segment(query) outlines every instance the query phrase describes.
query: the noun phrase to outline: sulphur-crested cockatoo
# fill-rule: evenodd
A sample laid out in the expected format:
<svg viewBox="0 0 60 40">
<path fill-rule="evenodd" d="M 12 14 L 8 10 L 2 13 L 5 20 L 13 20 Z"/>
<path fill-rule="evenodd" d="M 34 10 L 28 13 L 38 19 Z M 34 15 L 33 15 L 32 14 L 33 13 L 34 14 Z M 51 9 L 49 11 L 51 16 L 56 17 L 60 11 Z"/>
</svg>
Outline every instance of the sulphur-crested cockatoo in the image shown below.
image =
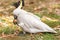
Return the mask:
<svg viewBox="0 0 60 40">
<path fill-rule="evenodd" d="M 26 11 L 22 9 L 21 8 L 23 4 L 24 5 L 23 3 L 22 5 L 23 2 L 23 0 L 22 1 L 22 3 L 20 3 L 20 0 L 19 2 L 14 4 L 16 8 L 13 12 L 13 13 L 16 17 L 14 18 L 17 18 L 17 23 L 23 30 L 25 34 L 25 32 L 34 33 L 43 32 L 47 32 L 58 33 L 55 31 L 46 24 L 41 21 L 40 17 L 37 16 L 32 13 Z M 19 4 L 20 4 L 20 5 L 19 6 Z"/>
</svg>

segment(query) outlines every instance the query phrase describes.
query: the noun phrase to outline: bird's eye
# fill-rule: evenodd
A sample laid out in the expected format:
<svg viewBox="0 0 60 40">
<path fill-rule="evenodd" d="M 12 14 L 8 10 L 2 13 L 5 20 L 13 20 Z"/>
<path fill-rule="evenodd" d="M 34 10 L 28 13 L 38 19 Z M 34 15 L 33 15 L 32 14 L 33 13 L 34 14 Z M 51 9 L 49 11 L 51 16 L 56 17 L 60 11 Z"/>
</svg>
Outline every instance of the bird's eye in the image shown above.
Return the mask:
<svg viewBox="0 0 60 40">
<path fill-rule="evenodd" d="M 17 17 L 18 16 L 14 15 L 14 19 L 17 19 Z"/>
</svg>

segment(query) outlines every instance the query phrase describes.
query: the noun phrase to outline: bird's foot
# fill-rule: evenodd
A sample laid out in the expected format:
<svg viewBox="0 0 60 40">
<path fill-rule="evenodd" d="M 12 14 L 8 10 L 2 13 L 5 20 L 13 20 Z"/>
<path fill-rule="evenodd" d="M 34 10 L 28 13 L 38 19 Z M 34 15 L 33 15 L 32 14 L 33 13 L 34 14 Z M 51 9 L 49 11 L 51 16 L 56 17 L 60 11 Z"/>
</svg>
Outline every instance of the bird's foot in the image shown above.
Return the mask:
<svg viewBox="0 0 60 40">
<path fill-rule="evenodd" d="M 34 35 L 31 33 L 30 35 L 32 39 L 34 39 Z"/>
<path fill-rule="evenodd" d="M 24 36 L 26 33 L 24 30 L 23 32 Z"/>
</svg>

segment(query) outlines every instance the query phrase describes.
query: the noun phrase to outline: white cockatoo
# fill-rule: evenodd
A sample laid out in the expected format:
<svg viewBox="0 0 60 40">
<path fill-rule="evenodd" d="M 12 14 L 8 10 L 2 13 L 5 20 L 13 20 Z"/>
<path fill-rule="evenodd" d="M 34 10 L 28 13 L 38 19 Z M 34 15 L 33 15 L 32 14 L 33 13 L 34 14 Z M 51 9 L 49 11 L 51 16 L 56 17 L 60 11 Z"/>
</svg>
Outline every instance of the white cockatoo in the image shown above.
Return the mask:
<svg viewBox="0 0 60 40">
<path fill-rule="evenodd" d="M 40 17 L 37 16 L 32 13 L 26 11 L 20 8 L 25 4 L 23 4 L 23 0 L 22 0 L 21 4 L 19 0 L 19 2 L 14 4 L 16 8 L 13 12 L 13 13 L 16 17 L 14 18 L 17 18 L 17 23 L 23 30 L 25 34 L 25 32 L 32 33 L 45 32 L 58 33 L 46 24 L 41 21 Z M 20 5 L 19 6 L 19 4 L 20 4 Z"/>
</svg>

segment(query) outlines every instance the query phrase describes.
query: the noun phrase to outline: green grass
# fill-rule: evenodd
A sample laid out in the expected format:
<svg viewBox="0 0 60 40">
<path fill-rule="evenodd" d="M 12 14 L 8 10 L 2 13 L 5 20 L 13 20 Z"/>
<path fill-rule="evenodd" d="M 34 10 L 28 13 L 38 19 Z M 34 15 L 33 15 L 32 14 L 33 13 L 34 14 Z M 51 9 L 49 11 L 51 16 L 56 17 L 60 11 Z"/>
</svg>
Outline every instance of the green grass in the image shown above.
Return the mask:
<svg viewBox="0 0 60 40">
<path fill-rule="evenodd" d="M 45 33 L 41 34 L 33 34 L 34 38 L 31 37 L 30 34 L 26 34 L 24 35 L 22 34 L 21 36 L 21 34 L 18 36 L 11 38 L 2 38 L 0 39 L 7 40 L 12 40 L 10 39 L 15 40 L 58 40 L 58 38 L 55 38 L 57 37 L 53 34 L 49 33 Z"/>
<path fill-rule="evenodd" d="M 47 21 L 42 21 L 51 27 L 55 27 L 59 25 L 60 25 L 60 21 L 53 21 L 45 20 Z"/>
<path fill-rule="evenodd" d="M 6 34 L 12 34 L 17 30 L 22 31 L 17 28 L 19 27 L 13 26 L 11 27 L 9 26 L 5 27 L 0 27 L 0 34 L 4 32 Z"/>
<path fill-rule="evenodd" d="M 0 35 L 3 31 L 5 34 L 9 34 L 14 33 L 14 30 L 12 28 L 8 27 L 0 27 Z"/>
<path fill-rule="evenodd" d="M 51 34 L 47 33 L 42 36 L 44 37 L 43 40 L 59 40 L 53 35 L 55 34 Z"/>
<path fill-rule="evenodd" d="M 60 15 L 54 14 L 56 13 L 50 13 L 52 14 L 48 13 L 50 14 L 44 13 L 42 15 L 46 16 L 51 18 L 60 19 Z"/>
</svg>

